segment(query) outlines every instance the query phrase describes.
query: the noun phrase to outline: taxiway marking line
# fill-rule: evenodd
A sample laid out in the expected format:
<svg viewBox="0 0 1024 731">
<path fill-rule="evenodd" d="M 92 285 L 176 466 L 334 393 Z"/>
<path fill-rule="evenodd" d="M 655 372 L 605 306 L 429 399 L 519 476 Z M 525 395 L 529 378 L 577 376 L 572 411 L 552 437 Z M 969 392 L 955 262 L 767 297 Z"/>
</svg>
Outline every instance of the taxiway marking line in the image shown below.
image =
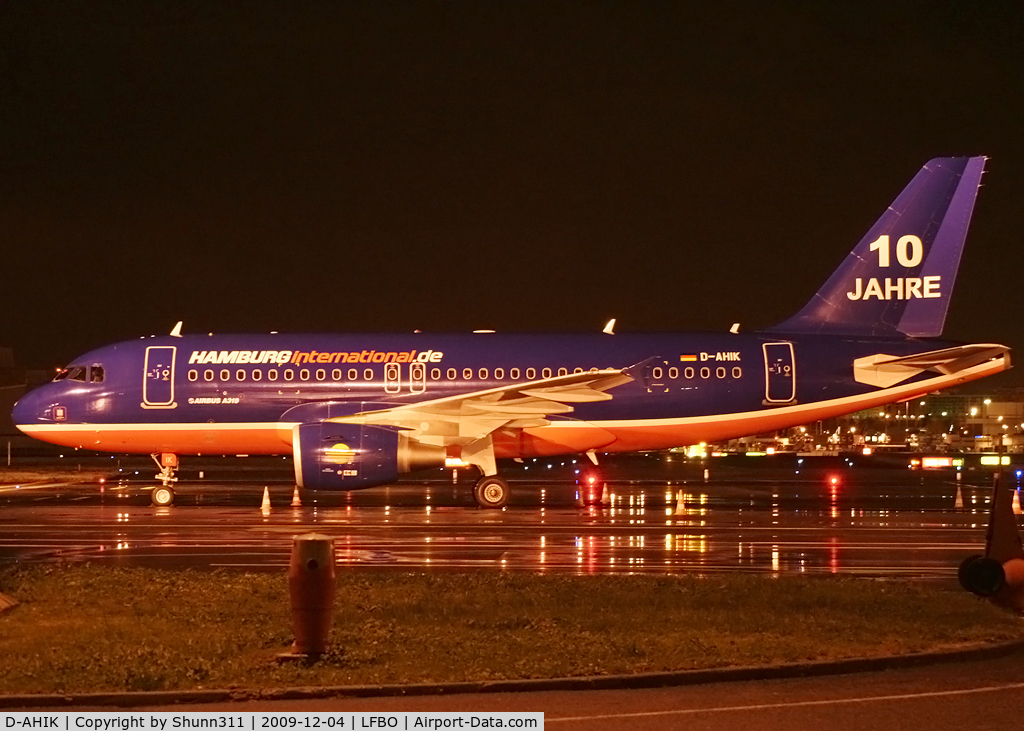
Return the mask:
<svg viewBox="0 0 1024 731">
<path fill-rule="evenodd" d="M 907 700 L 968 695 L 1024 688 L 1024 682 L 995 686 L 945 691 L 937 691 L 907 694 L 845 698 L 822 700 L 717 707 L 629 713 L 547 718 L 545 724 L 561 722 L 653 717 L 675 715 L 690 715 L 707 713 L 763 710 L 875 702 Z"/>
</svg>

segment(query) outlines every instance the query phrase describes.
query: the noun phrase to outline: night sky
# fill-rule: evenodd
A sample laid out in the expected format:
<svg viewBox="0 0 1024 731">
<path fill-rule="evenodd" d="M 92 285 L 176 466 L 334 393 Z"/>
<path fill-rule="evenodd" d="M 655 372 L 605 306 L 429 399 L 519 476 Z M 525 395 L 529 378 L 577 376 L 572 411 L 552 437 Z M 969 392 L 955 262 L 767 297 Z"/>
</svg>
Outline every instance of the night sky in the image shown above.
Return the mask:
<svg viewBox="0 0 1024 731">
<path fill-rule="evenodd" d="M 51 367 L 108 342 L 168 332 L 181 319 L 186 332 L 347 331 L 597 331 L 613 316 L 623 331 L 757 329 L 784 320 L 806 302 L 925 161 L 938 155 L 990 155 L 946 330 L 949 338 L 1009 344 L 1023 357 L 1024 249 L 1024 11 L 1020 2 L 656 2 L 218 3 L 204 2 L 9 2 L 0 7 L 0 339 L 24 366 Z M 1024 382 L 1024 369 L 988 381 L 992 386 Z"/>
</svg>

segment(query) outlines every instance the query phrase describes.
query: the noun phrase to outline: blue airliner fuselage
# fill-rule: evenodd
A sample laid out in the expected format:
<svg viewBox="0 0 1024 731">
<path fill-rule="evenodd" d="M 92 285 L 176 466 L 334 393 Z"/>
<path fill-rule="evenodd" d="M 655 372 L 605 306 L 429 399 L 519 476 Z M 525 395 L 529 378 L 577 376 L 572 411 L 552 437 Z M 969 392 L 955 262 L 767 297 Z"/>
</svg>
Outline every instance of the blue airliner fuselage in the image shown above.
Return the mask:
<svg viewBox="0 0 1024 731">
<path fill-rule="evenodd" d="M 925 166 L 811 301 L 794 317 L 768 331 L 750 333 L 533 335 L 472 334 L 228 335 L 151 337 L 101 348 L 79 357 L 52 382 L 31 392 L 16 405 L 13 416 L 20 429 L 37 438 L 71 447 L 162 455 L 166 484 L 181 454 L 293 454 L 298 484 L 319 489 L 356 489 L 386 482 L 403 472 L 446 464 L 474 465 L 483 472 L 476 500 L 493 508 L 507 501 L 508 488 L 496 475 L 496 458 L 656 449 L 762 433 L 916 397 L 1009 368 L 1008 348 L 995 344 L 961 344 L 939 340 L 983 164 L 984 158 L 939 158 Z"/>
</svg>

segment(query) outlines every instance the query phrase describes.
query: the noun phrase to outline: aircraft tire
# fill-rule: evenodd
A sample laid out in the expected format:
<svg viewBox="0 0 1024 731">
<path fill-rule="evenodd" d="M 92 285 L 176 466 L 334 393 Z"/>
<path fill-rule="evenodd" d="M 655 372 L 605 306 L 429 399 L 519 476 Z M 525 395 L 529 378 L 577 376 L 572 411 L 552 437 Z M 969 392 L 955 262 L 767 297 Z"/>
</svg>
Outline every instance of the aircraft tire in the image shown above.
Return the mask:
<svg viewBox="0 0 1024 731">
<path fill-rule="evenodd" d="M 158 507 L 168 507 L 172 505 L 174 501 L 174 492 L 172 488 L 168 486 L 158 486 L 152 490 L 151 496 L 152 504 Z"/>
<path fill-rule="evenodd" d="M 1005 573 L 1001 564 L 996 560 L 980 555 L 973 555 L 967 557 L 960 565 L 958 572 L 958 578 L 961 585 L 964 589 L 980 597 L 990 597 L 997 593 L 1005 584 Z"/>
<path fill-rule="evenodd" d="M 480 508 L 499 509 L 506 505 L 510 496 L 510 488 L 507 482 L 498 476 L 486 476 L 478 480 L 474 488 L 474 498 Z"/>
</svg>

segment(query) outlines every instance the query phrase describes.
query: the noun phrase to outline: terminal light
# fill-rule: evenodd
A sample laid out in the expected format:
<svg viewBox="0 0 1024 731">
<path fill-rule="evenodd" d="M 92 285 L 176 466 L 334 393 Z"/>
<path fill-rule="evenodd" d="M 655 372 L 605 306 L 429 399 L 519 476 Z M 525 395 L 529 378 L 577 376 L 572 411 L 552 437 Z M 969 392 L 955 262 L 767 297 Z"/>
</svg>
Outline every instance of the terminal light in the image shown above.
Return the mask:
<svg viewBox="0 0 1024 731">
<path fill-rule="evenodd" d="M 1010 456 L 1004 456 L 1000 457 L 996 455 L 983 455 L 980 460 L 980 463 L 985 466 L 1010 465 Z"/>
</svg>

